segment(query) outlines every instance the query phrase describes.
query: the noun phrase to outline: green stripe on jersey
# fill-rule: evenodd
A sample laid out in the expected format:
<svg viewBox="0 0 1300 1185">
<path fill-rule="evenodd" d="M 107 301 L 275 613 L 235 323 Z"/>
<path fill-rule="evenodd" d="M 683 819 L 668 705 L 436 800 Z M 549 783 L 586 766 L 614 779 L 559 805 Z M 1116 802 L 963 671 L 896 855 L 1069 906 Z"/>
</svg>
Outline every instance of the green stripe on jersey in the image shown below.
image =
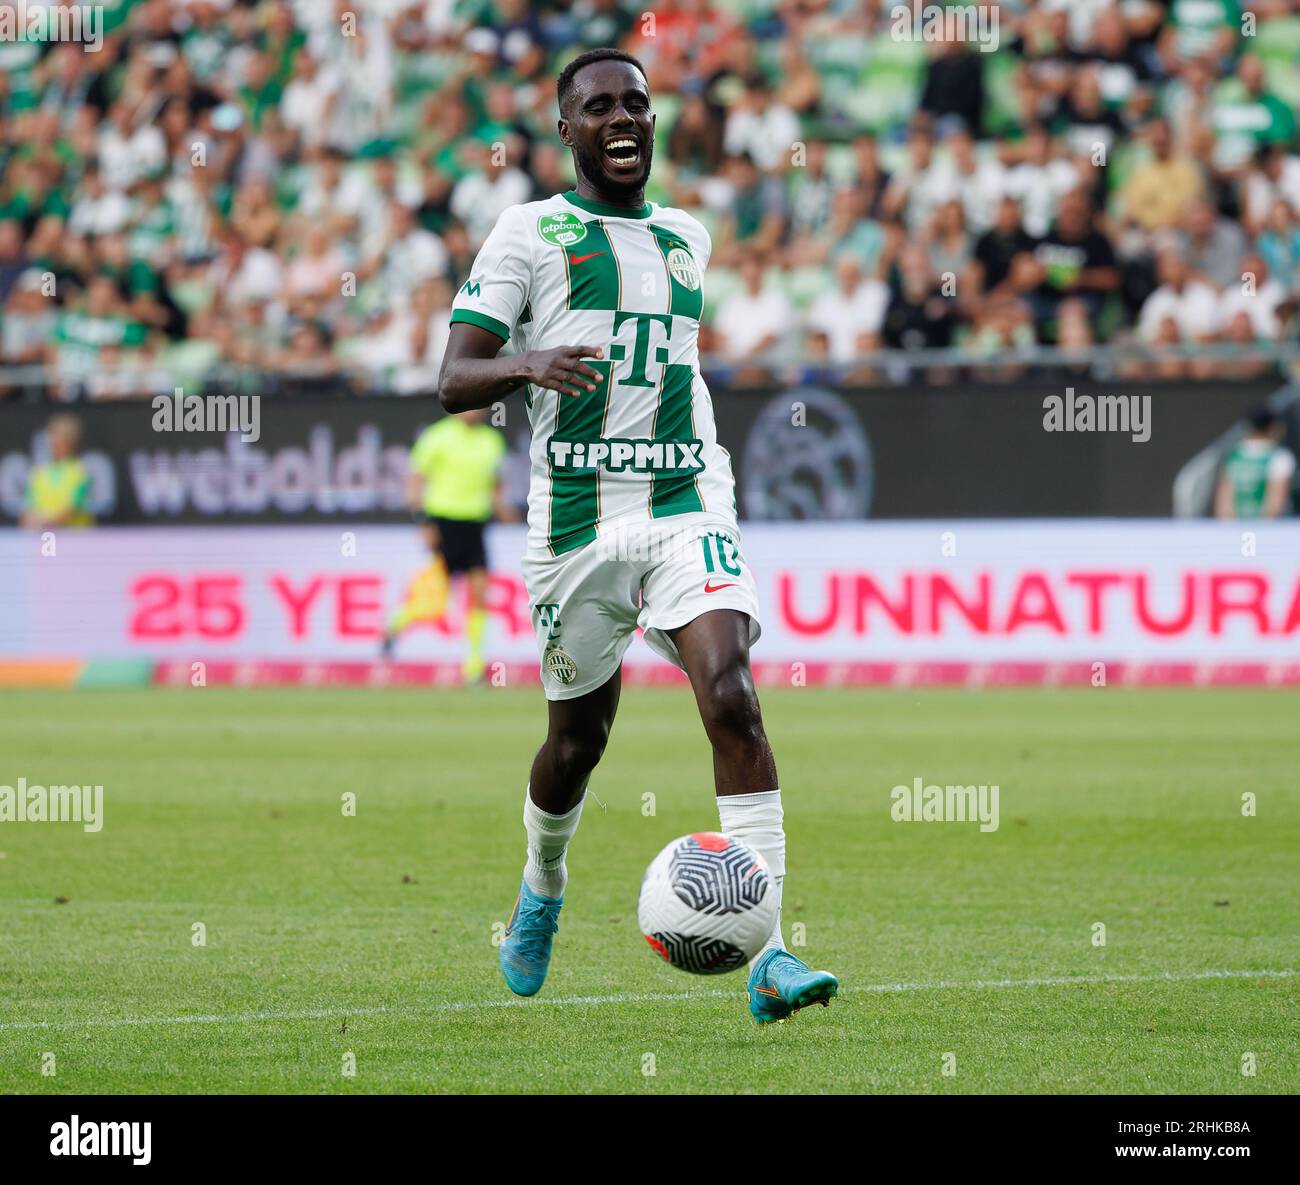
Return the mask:
<svg viewBox="0 0 1300 1185">
<path fill-rule="evenodd" d="M 669 265 L 670 254 L 675 250 L 684 252 L 693 261 L 693 256 L 687 243 L 681 236 L 661 226 L 651 224 L 649 228 L 665 260 L 665 269 L 668 275 L 671 295 L 670 314 L 689 317 L 698 320 L 702 316 L 703 294 L 698 264 L 693 265 L 696 286 L 693 290 L 680 282 Z"/>
<path fill-rule="evenodd" d="M 550 518 L 548 541 L 552 554 L 557 556 L 581 547 L 595 540 L 599 512 L 599 469 L 595 467 L 555 471 L 554 461 L 548 461 L 550 486 Z M 592 442 L 601 438 L 610 397 L 612 362 L 584 359 L 585 364 L 600 372 L 603 380 L 596 391 L 577 396 L 557 394 L 558 404 L 556 426 L 550 440 Z"/>
<path fill-rule="evenodd" d="M 504 322 L 485 314 L 473 310 L 461 309 L 453 309 L 450 320 L 450 324 L 463 323 L 471 324 L 489 331 L 507 341 L 510 337 L 510 329 Z"/>
<path fill-rule="evenodd" d="M 568 282 L 567 309 L 616 310 L 620 307 L 621 281 L 619 265 L 612 242 L 601 221 L 597 219 L 586 223 L 587 234 L 575 247 L 563 248 Z"/>
<path fill-rule="evenodd" d="M 691 365 L 667 364 L 664 368 L 660 399 L 655 418 L 654 441 L 690 441 L 695 439 L 692 418 L 692 391 L 695 370 Z M 694 472 L 680 473 L 655 473 L 652 482 L 650 509 L 654 518 L 702 510 L 703 506 Z"/>
</svg>

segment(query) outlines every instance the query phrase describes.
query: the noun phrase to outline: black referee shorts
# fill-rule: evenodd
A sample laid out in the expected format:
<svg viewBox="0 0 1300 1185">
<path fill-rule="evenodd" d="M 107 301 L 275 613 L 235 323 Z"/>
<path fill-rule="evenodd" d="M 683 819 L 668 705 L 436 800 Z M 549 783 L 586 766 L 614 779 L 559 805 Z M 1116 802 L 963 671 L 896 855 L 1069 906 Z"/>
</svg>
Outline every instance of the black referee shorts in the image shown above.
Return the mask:
<svg viewBox="0 0 1300 1185">
<path fill-rule="evenodd" d="M 482 521 L 445 519 L 435 516 L 427 516 L 429 522 L 437 529 L 440 539 L 440 551 L 449 574 L 463 574 L 475 569 L 486 568 L 485 529 L 486 523 Z"/>
</svg>

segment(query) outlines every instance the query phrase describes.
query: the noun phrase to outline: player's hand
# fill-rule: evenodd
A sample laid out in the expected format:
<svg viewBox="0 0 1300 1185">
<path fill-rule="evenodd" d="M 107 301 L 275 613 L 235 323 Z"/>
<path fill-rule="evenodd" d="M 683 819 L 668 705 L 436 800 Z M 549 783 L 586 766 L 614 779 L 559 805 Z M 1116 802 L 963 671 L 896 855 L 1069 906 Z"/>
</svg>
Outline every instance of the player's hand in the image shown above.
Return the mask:
<svg viewBox="0 0 1300 1185">
<path fill-rule="evenodd" d="M 603 359 L 603 348 L 596 346 L 565 346 L 547 350 L 529 351 L 525 356 L 525 376 L 530 383 L 565 395 L 578 396 L 595 391 L 603 376 L 581 360 L 585 358 Z"/>
</svg>

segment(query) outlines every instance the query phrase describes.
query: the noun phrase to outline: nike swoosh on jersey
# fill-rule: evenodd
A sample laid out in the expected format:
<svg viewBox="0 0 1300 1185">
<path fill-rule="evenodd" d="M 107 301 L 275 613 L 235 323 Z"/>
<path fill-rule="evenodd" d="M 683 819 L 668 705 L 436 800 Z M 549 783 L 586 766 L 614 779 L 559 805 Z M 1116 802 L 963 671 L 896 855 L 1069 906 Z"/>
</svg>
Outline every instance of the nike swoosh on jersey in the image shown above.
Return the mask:
<svg viewBox="0 0 1300 1185">
<path fill-rule="evenodd" d="M 569 258 L 572 265 L 577 265 L 590 259 L 608 253 L 604 251 L 598 251 L 582 256 L 576 256 L 570 253 Z"/>
<path fill-rule="evenodd" d="M 704 586 L 704 593 L 713 593 L 728 588 L 737 586 L 733 582 L 714 585 L 711 580 L 707 580 Z"/>
</svg>

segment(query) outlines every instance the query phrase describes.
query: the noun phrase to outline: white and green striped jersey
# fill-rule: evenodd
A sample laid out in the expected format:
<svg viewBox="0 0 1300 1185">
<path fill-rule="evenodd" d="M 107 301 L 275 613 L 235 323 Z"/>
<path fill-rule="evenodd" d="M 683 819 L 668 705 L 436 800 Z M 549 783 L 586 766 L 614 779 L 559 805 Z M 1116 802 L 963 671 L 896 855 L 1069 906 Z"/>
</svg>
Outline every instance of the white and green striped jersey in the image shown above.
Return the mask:
<svg viewBox="0 0 1300 1185">
<path fill-rule="evenodd" d="M 586 360 L 603 378 L 596 391 L 575 397 L 529 385 L 526 394 L 532 432 L 528 547 L 562 555 L 630 523 L 701 510 L 735 517 L 734 485 L 728 452 L 718 445 L 710 395 L 699 371 L 698 336 L 703 297 L 702 280 L 712 244 L 701 223 L 683 211 L 648 203 L 636 211 L 584 199 L 572 191 L 549 199 L 510 207 L 501 214 L 453 303 L 452 321 L 479 325 L 524 350 L 572 346 L 603 346 L 604 358 Z"/>
</svg>

